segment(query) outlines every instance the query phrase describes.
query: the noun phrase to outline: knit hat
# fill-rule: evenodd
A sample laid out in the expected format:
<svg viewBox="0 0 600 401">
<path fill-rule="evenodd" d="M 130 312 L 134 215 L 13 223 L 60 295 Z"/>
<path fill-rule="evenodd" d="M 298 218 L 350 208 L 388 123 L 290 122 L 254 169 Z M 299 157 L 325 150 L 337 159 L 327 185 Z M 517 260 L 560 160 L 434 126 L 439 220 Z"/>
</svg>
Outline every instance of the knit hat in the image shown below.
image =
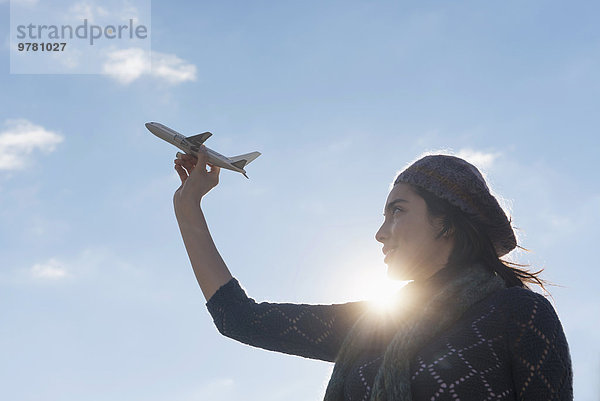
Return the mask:
<svg viewBox="0 0 600 401">
<path fill-rule="evenodd" d="M 430 192 L 460 209 L 475 222 L 480 224 L 487 233 L 494 246 L 499 257 L 506 254 L 516 247 L 517 243 L 510 221 L 496 199 L 491 193 L 482 175 L 476 167 L 462 159 L 454 156 L 444 155 L 429 155 L 418 160 L 399 174 L 393 185 L 401 182 L 414 185 Z"/>
</svg>

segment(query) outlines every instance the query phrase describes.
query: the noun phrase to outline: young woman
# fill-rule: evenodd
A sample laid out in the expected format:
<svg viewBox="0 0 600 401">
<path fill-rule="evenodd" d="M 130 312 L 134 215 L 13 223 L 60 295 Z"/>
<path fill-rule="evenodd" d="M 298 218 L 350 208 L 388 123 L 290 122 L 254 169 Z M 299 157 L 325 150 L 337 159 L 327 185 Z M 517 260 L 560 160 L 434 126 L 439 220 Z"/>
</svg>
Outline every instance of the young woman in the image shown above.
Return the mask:
<svg viewBox="0 0 600 401">
<path fill-rule="evenodd" d="M 222 334 L 253 346 L 336 363 L 324 397 L 326 401 L 359 400 L 572 400 L 572 370 L 567 342 L 555 310 L 544 297 L 528 289 L 527 284 L 544 285 L 538 276 L 500 258 L 518 246 L 510 221 L 489 190 L 482 175 L 475 167 L 460 158 L 444 155 L 425 156 L 398 175 L 384 207 L 384 221 L 375 238 L 382 243 L 389 275 L 394 278 L 413 281 L 397 293 L 402 300 L 390 315 L 373 314 L 363 301 L 337 305 L 258 304 L 247 296 L 226 267 L 211 238 L 201 207 L 201 198 L 218 184 L 219 168 L 206 165 L 206 154 L 201 152 L 198 160 L 188 155 L 174 161 L 182 182 L 174 197 L 175 212 L 192 266 L 217 327 Z"/>
</svg>

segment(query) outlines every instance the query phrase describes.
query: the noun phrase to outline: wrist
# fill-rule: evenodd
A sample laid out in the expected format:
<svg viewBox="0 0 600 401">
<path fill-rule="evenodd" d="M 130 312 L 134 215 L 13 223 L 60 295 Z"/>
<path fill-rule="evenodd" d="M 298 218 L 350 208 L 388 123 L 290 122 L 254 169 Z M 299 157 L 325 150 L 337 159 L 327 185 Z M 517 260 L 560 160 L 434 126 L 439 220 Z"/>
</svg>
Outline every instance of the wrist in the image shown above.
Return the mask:
<svg viewBox="0 0 600 401">
<path fill-rule="evenodd" d="M 203 214 L 201 206 L 201 199 L 196 199 L 198 200 L 192 201 L 179 200 L 174 204 L 175 214 L 178 221 L 183 220 L 187 220 L 199 217 L 203 217 Z"/>
</svg>

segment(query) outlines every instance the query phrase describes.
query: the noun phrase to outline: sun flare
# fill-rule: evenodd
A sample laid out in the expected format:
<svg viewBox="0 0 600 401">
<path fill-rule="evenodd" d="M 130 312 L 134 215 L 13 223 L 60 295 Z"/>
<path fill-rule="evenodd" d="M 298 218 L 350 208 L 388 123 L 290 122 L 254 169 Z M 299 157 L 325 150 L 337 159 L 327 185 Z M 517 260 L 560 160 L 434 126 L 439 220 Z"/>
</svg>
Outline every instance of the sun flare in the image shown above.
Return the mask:
<svg viewBox="0 0 600 401">
<path fill-rule="evenodd" d="M 380 313 L 388 313 L 392 312 L 400 301 L 398 294 L 399 290 L 409 282 L 392 280 L 385 277 L 374 281 L 373 285 L 373 289 L 367 298 L 374 310 Z"/>
<path fill-rule="evenodd" d="M 357 276 L 353 276 L 348 286 L 354 300 L 366 300 L 377 313 L 388 313 L 393 311 L 395 306 L 401 301 L 401 297 L 398 296 L 398 292 L 409 282 L 389 279 L 384 270 L 376 274 L 372 271 L 364 270 Z"/>
</svg>

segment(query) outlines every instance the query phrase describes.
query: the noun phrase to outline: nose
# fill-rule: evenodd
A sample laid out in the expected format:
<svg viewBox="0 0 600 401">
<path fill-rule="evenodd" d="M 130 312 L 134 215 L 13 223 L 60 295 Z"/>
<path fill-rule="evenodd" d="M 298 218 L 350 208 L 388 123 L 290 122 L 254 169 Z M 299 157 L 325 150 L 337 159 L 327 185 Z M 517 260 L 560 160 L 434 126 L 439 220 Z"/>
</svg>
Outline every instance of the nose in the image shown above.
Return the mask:
<svg viewBox="0 0 600 401">
<path fill-rule="evenodd" d="M 385 243 L 384 242 L 388 237 L 387 226 L 385 221 L 384 221 L 378 231 L 376 232 L 375 237 L 376 240 L 381 243 Z"/>
</svg>

